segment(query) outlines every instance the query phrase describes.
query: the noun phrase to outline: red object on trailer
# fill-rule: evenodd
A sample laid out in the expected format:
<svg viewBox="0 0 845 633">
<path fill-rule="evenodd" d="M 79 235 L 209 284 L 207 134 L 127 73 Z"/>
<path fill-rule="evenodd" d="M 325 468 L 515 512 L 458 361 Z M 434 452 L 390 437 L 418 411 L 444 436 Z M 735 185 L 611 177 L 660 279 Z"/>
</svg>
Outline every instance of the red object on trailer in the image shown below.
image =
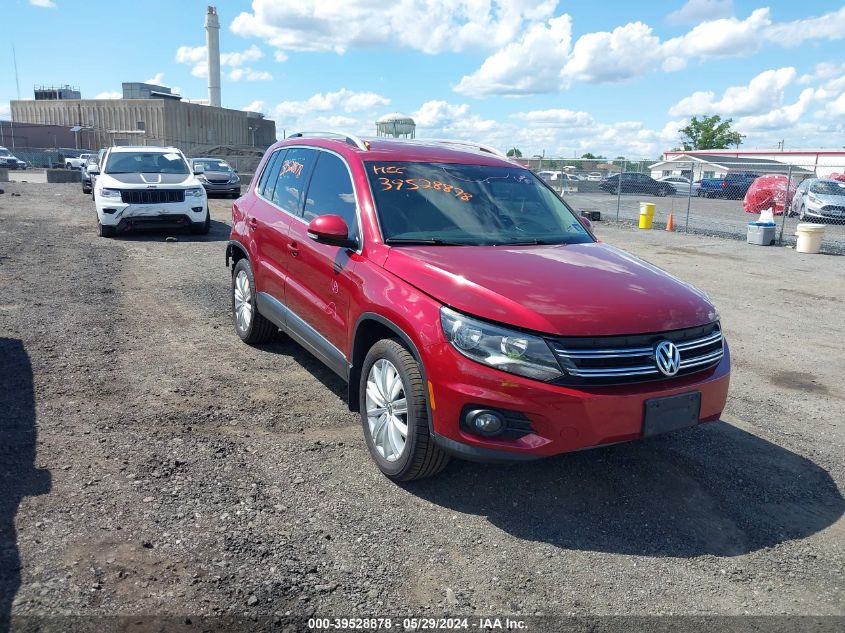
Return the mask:
<svg viewBox="0 0 845 633">
<path fill-rule="evenodd" d="M 796 188 L 796 184 L 791 184 L 787 176 L 779 174 L 762 175 L 754 181 L 746 193 L 743 204 L 744 210 L 748 213 L 759 214 L 768 209 L 772 209 L 775 216 L 783 213 L 785 208 L 790 204 Z"/>
<path fill-rule="evenodd" d="M 845 181 L 845 173 L 832 172 L 827 178 L 839 181 Z"/>
</svg>

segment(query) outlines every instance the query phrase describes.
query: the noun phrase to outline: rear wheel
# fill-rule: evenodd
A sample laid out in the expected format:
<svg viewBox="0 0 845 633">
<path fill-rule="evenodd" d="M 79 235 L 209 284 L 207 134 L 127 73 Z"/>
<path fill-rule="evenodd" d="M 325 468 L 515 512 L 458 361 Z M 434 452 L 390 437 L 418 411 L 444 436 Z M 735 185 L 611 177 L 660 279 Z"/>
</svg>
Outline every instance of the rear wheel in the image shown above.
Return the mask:
<svg viewBox="0 0 845 633">
<path fill-rule="evenodd" d="M 232 282 L 231 301 L 233 321 L 236 331 L 243 342 L 253 345 L 269 341 L 277 334 L 278 328 L 258 312 L 253 272 L 248 259 L 244 258 L 238 261 L 233 270 Z"/>
<path fill-rule="evenodd" d="M 363 363 L 359 388 L 362 426 L 369 451 L 380 470 L 393 481 L 408 481 L 435 475 L 445 467 L 450 458 L 435 443 L 429 432 L 429 420 L 425 394 L 425 386 L 418 361 L 397 339 L 382 339 L 373 345 Z"/>
</svg>

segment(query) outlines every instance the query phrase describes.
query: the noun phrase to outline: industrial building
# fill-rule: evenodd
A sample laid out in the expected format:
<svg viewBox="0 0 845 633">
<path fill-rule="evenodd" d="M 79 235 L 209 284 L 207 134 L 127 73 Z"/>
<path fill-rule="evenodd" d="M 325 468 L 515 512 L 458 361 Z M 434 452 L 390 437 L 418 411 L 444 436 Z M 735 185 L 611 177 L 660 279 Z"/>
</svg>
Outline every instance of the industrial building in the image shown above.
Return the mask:
<svg viewBox="0 0 845 633">
<path fill-rule="evenodd" d="M 34 100 L 12 100 L 10 104 L 12 121 L 22 131 L 24 123 L 66 127 L 76 134 L 77 146 L 94 150 L 113 145 L 173 145 L 192 155 L 214 146 L 236 146 L 265 148 L 276 141 L 275 122 L 258 113 L 220 107 L 219 21 L 215 7 L 208 6 L 205 23 L 208 49 L 209 85 L 209 105 L 186 102 L 169 88 L 152 84 L 136 82 L 123 83 L 123 99 L 83 99 L 78 89 L 70 86 L 36 86 Z"/>
<path fill-rule="evenodd" d="M 256 113 L 183 102 L 166 87 L 143 84 L 124 84 L 124 93 L 137 94 L 140 98 L 106 99 L 68 99 L 14 100 L 10 102 L 13 122 L 57 125 L 82 128 L 82 136 L 91 149 L 116 145 L 174 145 L 189 153 L 198 146 L 235 145 L 266 147 L 276 141 L 275 122 Z"/>
</svg>

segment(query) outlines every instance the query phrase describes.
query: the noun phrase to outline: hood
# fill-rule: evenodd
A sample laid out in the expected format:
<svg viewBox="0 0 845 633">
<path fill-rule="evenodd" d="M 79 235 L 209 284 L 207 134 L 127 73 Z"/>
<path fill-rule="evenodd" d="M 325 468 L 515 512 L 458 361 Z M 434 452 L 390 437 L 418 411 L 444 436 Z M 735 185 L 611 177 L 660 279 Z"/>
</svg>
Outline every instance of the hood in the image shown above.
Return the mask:
<svg viewBox="0 0 845 633">
<path fill-rule="evenodd" d="M 534 246 L 494 246 L 464 247 L 456 246 L 392 247 L 384 265 L 387 270 L 443 303 L 468 314 L 539 332 L 564 336 L 594 336 L 649 333 L 698 326 L 717 319 L 716 310 L 702 292 L 659 269 L 621 250 L 603 243 L 584 243 L 568 245 Z"/>
<path fill-rule="evenodd" d="M 135 173 L 105 173 L 104 175 L 121 184 L 136 185 L 169 185 L 200 186 L 199 181 L 191 174 L 153 173 Z"/>
</svg>

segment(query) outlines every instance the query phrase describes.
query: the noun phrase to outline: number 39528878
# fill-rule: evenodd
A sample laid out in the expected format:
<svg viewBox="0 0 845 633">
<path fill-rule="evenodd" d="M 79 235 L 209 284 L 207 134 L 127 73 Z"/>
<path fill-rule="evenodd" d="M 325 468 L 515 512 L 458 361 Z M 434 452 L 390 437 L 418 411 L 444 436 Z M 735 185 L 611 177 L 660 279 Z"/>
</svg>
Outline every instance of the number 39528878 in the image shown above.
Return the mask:
<svg viewBox="0 0 845 633">
<path fill-rule="evenodd" d="M 394 190 L 398 191 L 404 188 L 408 190 L 428 189 L 453 195 L 457 198 L 465 202 L 472 200 L 472 195 L 460 188 L 437 180 L 432 181 L 424 178 L 397 178 L 391 179 L 384 177 L 380 177 L 379 181 L 382 187 L 382 191 L 387 191 Z"/>
</svg>

